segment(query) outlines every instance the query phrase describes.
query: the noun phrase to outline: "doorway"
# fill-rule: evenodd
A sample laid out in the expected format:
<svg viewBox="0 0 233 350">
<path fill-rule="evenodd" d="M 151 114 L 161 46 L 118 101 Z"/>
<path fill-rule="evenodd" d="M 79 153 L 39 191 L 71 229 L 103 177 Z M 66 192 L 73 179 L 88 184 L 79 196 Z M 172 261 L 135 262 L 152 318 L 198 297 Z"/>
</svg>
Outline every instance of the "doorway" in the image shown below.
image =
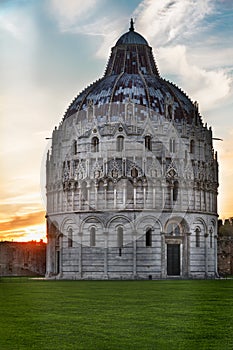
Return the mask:
<svg viewBox="0 0 233 350">
<path fill-rule="evenodd" d="M 60 272 L 60 251 L 56 251 L 56 274 L 59 274 Z"/>
<path fill-rule="evenodd" d="M 170 276 L 180 276 L 180 244 L 167 244 L 167 275 Z"/>
</svg>

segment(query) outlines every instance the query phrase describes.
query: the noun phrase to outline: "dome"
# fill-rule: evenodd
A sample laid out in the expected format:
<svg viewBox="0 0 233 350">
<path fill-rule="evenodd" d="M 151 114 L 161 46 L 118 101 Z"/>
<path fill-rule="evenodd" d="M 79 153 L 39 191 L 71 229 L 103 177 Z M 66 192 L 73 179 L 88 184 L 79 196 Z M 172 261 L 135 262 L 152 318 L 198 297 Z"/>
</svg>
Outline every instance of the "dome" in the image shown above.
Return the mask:
<svg viewBox="0 0 233 350">
<path fill-rule="evenodd" d="M 138 33 L 134 31 L 134 24 L 132 19 L 131 19 L 129 31 L 121 36 L 118 40 L 115 46 L 129 44 L 144 45 L 148 45 L 147 41 L 145 40 L 143 36 L 142 36 Z"/>
<path fill-rule="evenodd" d="M 121 36 L 118 40 L 116 44 L 117 47 L 119 45 L 130 44 L 148 45 L 147 41 L 138 33 L 134 31 L 129 31 Z"/>
<path fill-rule="evenodd" d="M 133 21 L 131 19 L 131 25 L 128 32 L 122 35 L 112 49 L 110 57 L 105 72 L 104 77 L 95 82 L 82 91 L 73 101 L 66 112 L 64 118 L 65 119 L 79 111 L 87 109 L 90 103 L 98 107 L 111 103 L 127 103 L 129 100 L 146 108 L 149 108 L 162 115 L 164 115 L 169 106 L 172 105 L 173 113 L 173 118 L 179 120 L 183 118 L 190 122 L 196 114 L 196 107 L 185 93 L 171 82 L 167 81 L 160 76 L 156 63 L 154 59 L 152 49 L 141 35 L 134 31 Z"/>
</svg>

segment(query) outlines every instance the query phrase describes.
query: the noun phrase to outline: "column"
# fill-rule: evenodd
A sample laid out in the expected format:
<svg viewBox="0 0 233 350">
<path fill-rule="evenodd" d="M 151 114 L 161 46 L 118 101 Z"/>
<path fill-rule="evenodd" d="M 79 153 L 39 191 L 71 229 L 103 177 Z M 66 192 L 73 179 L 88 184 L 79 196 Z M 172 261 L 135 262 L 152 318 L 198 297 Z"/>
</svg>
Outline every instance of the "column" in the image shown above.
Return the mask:
<svg viewBox="0 0 233 350">
<path fill-rule="evenodd" d="M 81 205 L 82 199 L 81 188 L 81 184 L 79 181 L 78 188 L 78 201 L 79 205 L 78 203 L 78 209 L 81 210 L 82 208 L 82 203 Z"/>
<path fill-rule="evenodd" d="M 73 185 L 72 190 L 72 211 L 74 211 L 74 190 L 75 192 L 74 186 L 75 186 L 73 182 L 72 187 Z"/>
<path fill-rule="evenodd" d="M 194 199 L 193 206 L 193 210 L 196 210 L 196 185 L 194 181 L 193 190 L 193 195 Z"/>
<path fill-rule="evenodd" d="M 146 206 L 146 193 L 147 187 L 146 189 L 147 186 L 144 182 L 143 185 L 143 206 L 145 210 Z"/>
<path fill-rule="evenodd" d="M 133 276 L 136 280 L 137 274 L 137 232 L 135 232 L 137 231 L 133 232 Z"/>
<path fill-rule="evenodd" d="M 95 207 L 97 211 L 98 207 L 98 201 L 97 197 L 98 193 L 98 183 L 95 183 Z"/>
<path fill-rule="evenodd" d="M 116 208 L 116 199 L 117 191 L 116 193 L 116 188 L 114 185 L 114 208 Z"/>
<path fill-rule="evenodd" d="M 106 231 L 103 232 L 105 239 L 104 255 L 104 278 L 107 279 L 108 279 L 108 232 Z"/>
<path fill-rule="evenodd" d="M 170 209 L 173 209 L 174 205 L 173 196 L 174 187 L 174 183 L 172 182 L 170 186 Z"/>
<path fill-rule="evenodd" d="M 63 234 L 61 234 L 59 238 L 59 245 L 60 255 L 60 259 L 59 264 L 60 264 L 59 269 L 60 273 L 59 271 L 59 277 L 62 277 L 63 275 L 63 262 L 62 264 L 63 256 Z"/>
<path fill-rule="evenodd" d="M 215 273 L 215 277 L 219 277 L 218 270 L 217 254 L 217 237 L 218 239 L 217 235 L 214 235 L 214 263 Z"/>
<path fill-rule="evenodd" d="M 78 261 L 79 265 L 79 278 L 82 278 L 82 234 L 84 233 L 80 232 L 79 233 L 80 238 L 79 253 L 79 263 Z"/>
<path fill-rule="evenodd" d="M 205 276 L 207 279 L 208 275 L 208 235 L 207 232 L 204 236 L 205 240 L 204 243 L 205 241 Z"/>
<path fill-rule="evenodd" d="M 163 210 L 165 206 L 165 187 L 163 183 L 162 185 L 162 206 Z"/>
<path fill-rule="evenodd" d="M 133 191 L 133 205 L 135 209 L 137 205 L 136 200 L 136 184 L 134 184 Z"/>
<path fill-rule="evenodd" d="M 52 241 L 51 235 L 47 232 L 47 238 L 48 240 L 46 250 L 46 277 L 50 277 L 50 276 L 52 272 L 51 255 L 52 251 L 51 247 Z M 47 226 L 48 228 L 48 224 L 47 222 Z"/>
<path fill-rule="evenodd" d="M 124 179 L 123 182 L 124 180 L 123 185 L 123 205 L 124 209 L 126 205 L 126 198 L 127 190 L 126 192 L 127 183 Z"/>
<path fill-rule="evenodd" d="M 165 237 L 165 233 L 163 232 L 161 232 L 161 278 L 166 278 L 166 254 L 165 249 L 166 251 Z"/>
<path fill-rule="evenodd" d="M 190 277 L 190 240 L 191 232 L 189 232 L 185 235 L 187 235 L 187 241 L 186 239 L 187 244 L 186 248 L 187 256 L 187 270 L 186 268 L 187 277 Z"/>
<path fill-rule="evenodd" d="M 104 205 L 103 205 L 99 207 L 107 209 L 108 207 L 108 197 L 107 199 L 108 184 L 106 180 L 104 182 Z"/>
<path fill-rule="evenodd" d="M 155 199 L 156 193 L 155 185 L 153 183 L 152 187 L 153 185 L 153 188 L 152 197 L 153 195 L 152 200 L 153 204 L 152 205 L 154 209 L 156 206 L 156 199 L 155 201 L 156 197 Z"/>
</svg>

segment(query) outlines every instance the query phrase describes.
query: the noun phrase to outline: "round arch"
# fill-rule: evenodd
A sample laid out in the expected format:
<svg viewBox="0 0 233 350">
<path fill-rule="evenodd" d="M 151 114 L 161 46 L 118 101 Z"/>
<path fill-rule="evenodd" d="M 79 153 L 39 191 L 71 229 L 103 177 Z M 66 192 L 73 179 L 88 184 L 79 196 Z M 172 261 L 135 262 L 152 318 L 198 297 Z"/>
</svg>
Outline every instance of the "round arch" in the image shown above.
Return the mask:
<svg viewBox="0 0 233 350">
<path fill-rule="evenodd" d="M 115 226 L 123 225 L 123 223 L 119 222 L 118 224 L 118 221 L 123 220 L 129 224 L 132 230 L 134 230 L 134 226 L 132 222 L 127 216 L 121 215 L 117 215 L 108 220 L 107 225 L 106 223 L 106 228 L 109 229 L 113 222 L 116 221 L 116 225 Z"/>
<path fill-rule="evenodd" d="M 147 216 L 146 216 L 137 220 L 136 224 L 136 228 L 137 230 L 141 230 L 145 231 L 147 227 L 150 227 L 154 229 L 157 225 L 160 231 L 162 231 L 162 225 L 160 221 L 156 218 L 153 216 L 149 215 Z"/>
<path fill-rule="evenodd" d="M 168 230 L 170 225 L 177 225 L 177 226 L 179 229 L 180 234 L 182 235 L 186 233 L 189 233 L 189 226 L 187 222 L 184 218 L 177 216 L 173 217 L 172 217 L 167 220 L 164 226 L 164 231 L 165 233 L 169 233 Z"/>
<path fill-rule="evenodd" d="M 90 216 L 89 216 L 82 220 L 80 227 L 81 233 L 84 229 L 84 226 L 87 224 L 93 224 L 94 227 L 95 225 L 99 223 L 100 224 L 102 229 L 104 230 L 105 226 L 104 221 L 100 218 L 92 215 Z"/>
</svg>

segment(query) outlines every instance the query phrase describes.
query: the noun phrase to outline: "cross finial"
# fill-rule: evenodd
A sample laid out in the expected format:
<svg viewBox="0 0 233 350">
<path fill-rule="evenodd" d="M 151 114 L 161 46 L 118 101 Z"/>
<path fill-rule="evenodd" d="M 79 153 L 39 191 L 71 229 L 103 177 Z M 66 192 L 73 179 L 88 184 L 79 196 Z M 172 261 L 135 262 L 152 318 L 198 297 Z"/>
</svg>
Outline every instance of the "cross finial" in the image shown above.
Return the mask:
<svg viewBox="0 0 233 350">
<path fill-rule="evenodd" d="M 129 29 L 130 31 L 134 31 L 134 23 L 133 18 L 131 18 L 130 23 L 130 28 Z"/>
</svg>

